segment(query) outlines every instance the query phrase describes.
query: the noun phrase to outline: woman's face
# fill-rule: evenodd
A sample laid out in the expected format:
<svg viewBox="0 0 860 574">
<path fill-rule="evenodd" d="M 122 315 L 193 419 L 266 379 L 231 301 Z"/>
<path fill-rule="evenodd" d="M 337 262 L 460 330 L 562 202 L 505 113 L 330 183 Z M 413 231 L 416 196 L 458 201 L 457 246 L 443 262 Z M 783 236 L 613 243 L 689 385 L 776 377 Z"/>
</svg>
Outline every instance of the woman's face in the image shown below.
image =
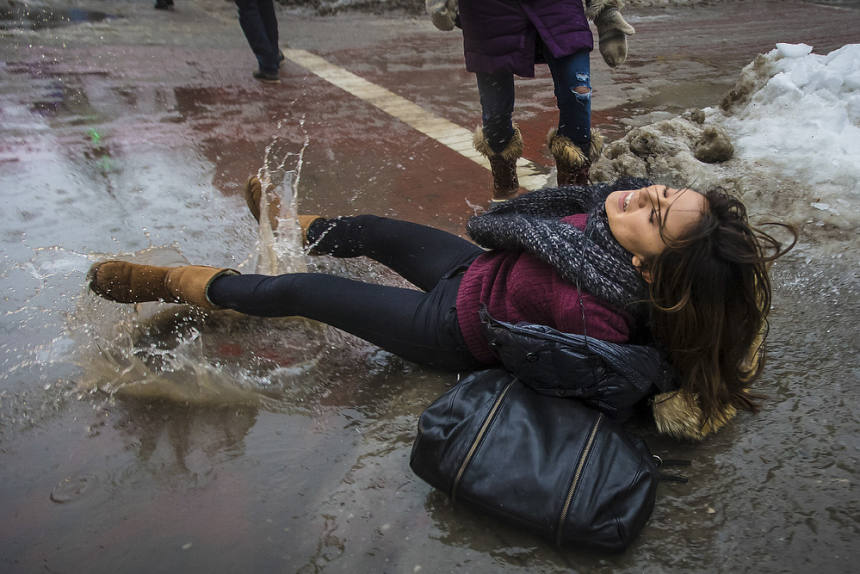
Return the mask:
<svg viewBox="0 0 860 574">
<path fill-rule="evenodd" d="M 617 241 L 628 251 L 633 254 L 633 264 L 638 268 L 643 261 L 660 254 L 667 247 L 663 237 L 679 238 L 698 221 L 706 209 L 706 200 L 704 196 L 690 189 L 679 190 L 660 185 L 656 185 L 636 190 L 616 191 L 608 196 L 605 203 L 610 229 Z"/>
</svg>

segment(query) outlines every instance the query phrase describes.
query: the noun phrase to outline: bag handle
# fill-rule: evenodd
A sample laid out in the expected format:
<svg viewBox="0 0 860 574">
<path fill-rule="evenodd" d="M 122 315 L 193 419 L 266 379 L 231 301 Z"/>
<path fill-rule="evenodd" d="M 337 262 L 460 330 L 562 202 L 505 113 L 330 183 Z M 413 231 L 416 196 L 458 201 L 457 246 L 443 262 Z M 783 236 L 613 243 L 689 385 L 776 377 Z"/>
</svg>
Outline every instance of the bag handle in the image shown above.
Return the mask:
<svg viewBox="0 0 860 574">
<path fill-rule="evenodd" d="M 691 466 L 691 460 L 686 460 L 670 459 L 664 460 L 657 455 L 652 455 L 658 468 L 662 466 Z M 689 483 L 689 478 L 681 475 L 669 475 L 661 472 L 659 475 L 660 480 L 666 482 L 670 482 Z"/>
</svg>

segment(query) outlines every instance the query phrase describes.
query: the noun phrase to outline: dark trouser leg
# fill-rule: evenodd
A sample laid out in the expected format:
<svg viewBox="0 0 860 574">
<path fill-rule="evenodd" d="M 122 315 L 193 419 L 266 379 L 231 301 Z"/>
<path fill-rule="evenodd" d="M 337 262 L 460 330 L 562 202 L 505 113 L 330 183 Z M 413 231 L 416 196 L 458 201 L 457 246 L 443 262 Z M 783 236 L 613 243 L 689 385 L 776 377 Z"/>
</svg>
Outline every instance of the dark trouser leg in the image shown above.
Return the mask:
<svg viewBox="0 0 860 574">
<path fill-rule="evenodd" d="M 444 276 L 463 266 L 470 264 L 483 250 L 469 241 L 444 231 L 424 225 L 370 215 L 326 220 L 319 220 L 310 226 L 308 233 L 308 243 L 316 252 L 341 257 L 366 256 L 390 268 L 421 289 L 427 291 L 432 290 Z"/>
<path fill-rule="evenodd" d="M 476 74 L 482 112 L 482 121 L 484 135 L 487 139 L 491 149 L 498 154 L 503 152 L 513 137 L 514 133 L 512 118 L 515 102 L 515 91 L 513 74 L 508 73 L 496 74 L 483 74 Z"/>
<path fill-rule="evenodd" d="M 430 292 L 371 284 L 324 274 L 308 273 L 276 276 L 247 275 L 227 276 L 216 279 L 209 287 L 208 296 L 216 305 L 243 313 L 262 317 L 301 316 L 328 324 L 366 340 L 404 359 L 420 364 L 448 370 L 472 370 L 481 366 L 466 348 L 456 320 L 456 297 L 462 275 L 444 279 Z"/>
<path fill-rule="evenodd" d="M 265 317 L 300 316 L 319 321 L 351 333 L 403 358 L 420 364 L 454 370 L 474 369 L 481 366 L 467 349 L 458 326 L 455 305 L 463 270 L 484 250 L 455 235 L 427 226 L 369 215 L 316 221 L 309 229 L 308 238 L 315 251 L 341 257 L 367 256 L 391 268 L 423 291 L 371 284 L 324 274 L 290 274 L 273 277 L 254 275 L 229 276 L 216 279 L 209 287 L 208 296 L 214 304 L 246 314 Z"/>
<path fill-rule="evenodd" d="M 279 39 L 277 20 L 274 4 L 274 0 L 257 0 L 257 5 L 266 35 L 270 45 L 277 51 Z"/>
<path fill-rule="evenodd" d="M 274 11 L 273 0 L 235 0 L 238 9 L 240 26 L 251 48 L 257 59 L 260 71 L 269 74 L 278 74 L 279 55 L 277 43 L 277 33 L 274 39 L 269 36 L 267 30 L 278 29 Z"/>
</svg>

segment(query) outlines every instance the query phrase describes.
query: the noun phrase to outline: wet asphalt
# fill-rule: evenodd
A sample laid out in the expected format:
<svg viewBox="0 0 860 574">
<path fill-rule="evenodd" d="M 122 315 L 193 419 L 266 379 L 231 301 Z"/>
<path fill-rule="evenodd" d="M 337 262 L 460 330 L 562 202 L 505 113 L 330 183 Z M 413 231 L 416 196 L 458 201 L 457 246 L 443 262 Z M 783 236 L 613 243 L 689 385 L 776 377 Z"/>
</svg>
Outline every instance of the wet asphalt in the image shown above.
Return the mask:
<svg viewBox="0 0 860 574">
<path fill-rule="evenodd" d="M 173 12 L 154 11 L 148 2 L 85 2 L 33 14 L 4 16 L 0 36 L 0 188 L 4 197 L 0 318 L 0 461 L 0 569 L 4 572 L 448 572 L 853 572 L 858 554 L 858 352 L 854 319 L 860 311 L 856 265 L 808 254 L 778 269 L 771 360 L 762 390 L 771 397 L 762 414 L 747 416 L 703 445 L 679 443 L 643 431 L 656 453 L 692 460 L 689 485 L 661 484 L 655 514 L 639 540 L 622 556 L 602 556 L 575 549 L 559 549 L 451 504 L 410 473 L 407 463 L 417 415 L 452 382 L 450 376 L 419 369 L 332 332 L 300 331 L 311 344 L 297 342 L 295 328 L 220 319 L 188 327 L 204 331 L 205 360 L 236 369 L 263 401 L 228 399 L 201 405 L 168 398 L 115 395 L 86 389 L 93 365 L 79 352 L 90 335 L 133 320 L 95 303 L 83 290 L 84 271 L 98 257 L 168 247 L 189 261 L 241 266 L 258 239 L 240 197 L 243 179 L 274 159 L 303 160 L 296 201 L 299 211 L 330 216 L 370 212 L 434 225 L 455 233 L 489 198 L 490 172 L 457 149 L 457 138 L 480 122 L 474 78 L 463 70 L 460 32 L 440 33 L 422 16 L 349 12 L 323 17 L 299 8 L 280 12 L 281 45 L 296 55 L 282 66 L 279 85 L 264 85 L 250 78 L 255 64 L 228 1 L 178 0 Z M 715 106 L 745 64 L 778 42 L 805 42 L 819 54 L 859 40 L 860 11 L 839 5 L 747 1 L 678 8 L 637 8 L 625 12 L 636 29 L 627 63 L 613 70 L 593 57 L 594 125 L 615 139 L 633 127 L 676 115 L 689 108 Z M 516 114 L 536 177 L 552 177 L 544 140 L 556 117 L 548 72 L 540 70 L 537 79 L 518 82 Z M 450 123 L 451 141 L 438 141 L 415 127 L 426 117 L 397 118 L 390 111 L 408 103 Z M 378 93 L 344 90 L 325 77 L 333 71 L 353 75 L 398 97 L 381 107 Z M 301 54 L 317 55 L 333 69 L 311 69 L 299 63 Z M 337 271 L 378 279 L 375 270 L 360 266 Z M 163 345 L 168 336 L 150 327 L 146 344 Z M 310 367 L 284 348 L 314 355 Z M 118 352 L 116 372 L 131 364 Z"/>
</svg>

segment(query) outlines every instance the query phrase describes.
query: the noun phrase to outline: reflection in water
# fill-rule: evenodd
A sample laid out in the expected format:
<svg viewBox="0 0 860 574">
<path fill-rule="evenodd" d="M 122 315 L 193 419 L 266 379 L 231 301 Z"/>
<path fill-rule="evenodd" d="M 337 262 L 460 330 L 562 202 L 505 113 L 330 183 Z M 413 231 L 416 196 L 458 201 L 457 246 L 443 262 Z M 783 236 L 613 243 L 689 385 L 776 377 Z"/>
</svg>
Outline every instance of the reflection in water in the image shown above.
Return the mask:
<svg viewBox="0 0 860 574">
<path fill-rule="evenodd" d="M 200 408 L 179 406 L 162 402 L 126 400 L 123 406 L 123 414 L 113 424 L 136 457 L 136 463 L 124 469 L 120 474 L 113 477 L 114 486 L 118 488 L 142 480 L 149 480 L 148 475 L 156 475 L 160 482 L 168 484 L 177 481 L 187 485 L 199 486 L 203 483 L 211 481 L 213 469 L 244 454 L 246 436 L 256 421 L 256 409 L 245 407 Z"/>
<path fill-rule="evenodd" d="M 534 559 L 540 556 L 538 550 L 542 547 L 550 545 L 540 539 L 504 525 L 486 515 L 461 504 L 455 504 L 446 495 L 434 490 L 426 497 L 425 506 L 427 514 L 433 521 L 439 541 L 449 546 L 464 547 L 480 552 L 490 554 L 496 559 L 508 564 L 522 566 L 528 564 L 534 565 Z M 472 532 L 482 532 L 481 536 L 475 537 Z"/>
</svg>

